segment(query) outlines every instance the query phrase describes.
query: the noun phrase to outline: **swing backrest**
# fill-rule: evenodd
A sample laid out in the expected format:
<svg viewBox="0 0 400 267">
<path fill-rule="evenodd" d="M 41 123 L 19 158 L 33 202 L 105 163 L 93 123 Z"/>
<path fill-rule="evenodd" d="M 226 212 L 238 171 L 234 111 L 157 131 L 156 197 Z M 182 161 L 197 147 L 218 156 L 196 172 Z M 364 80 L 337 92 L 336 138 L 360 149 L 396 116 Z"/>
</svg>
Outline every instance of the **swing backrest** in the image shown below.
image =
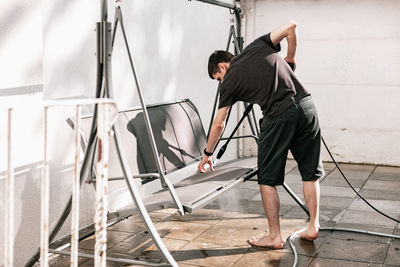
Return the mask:
<svg viewBox="0 0 400 267">
<path fill-rule="evenodd" d="M 191 164 L 199 160 L 202 155 L 202 151 L 206 145 L 206 137 L 199 114 L 195 106 L 189 99 L 185 100 L 147 106 L 147 109 L 159 155 L 164 174 L 168 174 Z M 153 152 L 144 119 L 142 108 L 132 108 L 120 111 L 117 121 L 120 130 L 123 148 L 132 174 L 158 173 Z M 109 168 L 109 177 L 123 177 L 115 145 L 112 141 L 110 145 Z M 87 139 L 92 119 L 92 116 L 86 116 L 82 118 L 83 130 L 83 134 Z M 146 183 L 148 179 L 142 179 L 142 183 Z"/>
</svg>

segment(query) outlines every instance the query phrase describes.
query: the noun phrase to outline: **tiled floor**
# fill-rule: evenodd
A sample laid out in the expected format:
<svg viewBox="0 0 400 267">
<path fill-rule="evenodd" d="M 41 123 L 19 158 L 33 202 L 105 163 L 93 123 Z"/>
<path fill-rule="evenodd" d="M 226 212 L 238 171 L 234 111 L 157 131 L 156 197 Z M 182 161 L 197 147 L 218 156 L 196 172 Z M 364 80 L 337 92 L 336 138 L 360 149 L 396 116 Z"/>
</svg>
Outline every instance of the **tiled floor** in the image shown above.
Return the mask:
<svg viewBox="0 0 400 267">
<path fill-rule="evenodd" d="M 292 266 L 294 257 L 287 241 L 283 250 L 258 250 L 249 246 L 246 241 L 249 237 L 262 234 L 267 228 L 267 223 L 262 206 L 258 186 L 256 180 L 251 180 L 225 194 L 204 208 L 182 217 L 173 209 L 162 210 L 150 213 L 153 221 L 167 247 L 180 266 Z M 296 248 L 299 254 L 299 266 L 400 266 L 400 240 L 354 233 L 340 232 L 321 232 L 320 237 L 313 242 L 295 239 Z M 321 183 L 321 226 L 349 228 L 400 235 L 400 225 L 375 212 L 362 201 L 356 195 L 349 187 L 333 164 L 324 164 L 327 175 Z M 354 186 L 358 190 L 376 207 L 396 219 L 400 219 L 400 168 L 365 165 L 342 164 L 341 168 Z M 162 263 L 162 259 L 138 215 L 134 215 L 108 229 L 108 256 Z M 281 207 L 280 211 L 282 232 L 285 239 L 293 232 L 304 227 L 307 223 L 307 216 L 283 188 L 279 188 Z M 286 182 L 295 193 L 302 197 L 302 186 L 298 171 L 293 161 L 288 161 L 287 168 Z M 81 252 L 92 253 L 94 236 L 79 243 Z M 51 265 L 57 266 L 69 265 L 68 258 L 60 255 Z M 81 259 L 80 266 L 93 266 L 93 260 Z M 107 266 L 125 266 L 122 264 L 109 262 Z"/>
</svg>

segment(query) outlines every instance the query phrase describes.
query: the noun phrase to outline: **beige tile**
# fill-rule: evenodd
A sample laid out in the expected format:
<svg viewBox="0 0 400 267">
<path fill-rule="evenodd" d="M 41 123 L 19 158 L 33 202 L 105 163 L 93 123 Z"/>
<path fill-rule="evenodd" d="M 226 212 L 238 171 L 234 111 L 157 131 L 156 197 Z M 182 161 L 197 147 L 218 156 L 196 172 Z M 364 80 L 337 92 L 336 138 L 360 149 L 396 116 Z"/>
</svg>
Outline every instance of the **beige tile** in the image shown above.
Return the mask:
<svg viewBox="0 0 400 267">
<path fill-rule="evenodd" d="M 247 227 L 240 227 L 224 225 L 214 225 L 197 237 L 196 241 L 203 243 L 209 243 L 217 244 L 221 246 L 249 247 L 247 241 L 250 237 L 255 235 L 261 231 L 259 230 L 255 230 L 251 228 Z"/>
<path fill-rule="evenodd" d="M 122 232 L 114 231 L 107 231 L 107 248 L 110 248 L 116 245 L 125 240 L 127 240 L 133 236 L 133 234 L 131 233 Z M 95 250 L 94 249 L 95 241 L 95 235 L 93 235 L 84 240 L 79 242 L 79 249 Z"/>
<path fill-rule="evenodd" d="M 162 240 L 164 244 L 170 252 L 176 251 L 180 249 L 189 243 L 189 241 L 185 240 L 180 240 L 168 238 L 163 238 Z M 146 252 L 157 251 L 158 249 L 155 244 L 152 244 L 150 247 L 145 250 Z"/>
<path fill-rule="evenodd" d="M 233 266 L 238 267 L 246 267 L 250 266 L 255 267 L 282 266 L 286 267 L 287 266 L 293 266 L 294 258 L 293 254 L 280 251 L 268 250 L 262 251 L 253 249 L 246 254 L 236 262 L 235 262 Z M 296 266 L 307 266 L 307 263 L 311 260 L 307 257 L 303 256 L 299 256 L 298 265 Z"/>
<path fill-rule="evenodd" d="M 187 222 L 212 225 L 217 223 L 221 220 L 221 216 L 219 216 L 224 214 L 220 212 L 222 211 L 214 212 L 215 210 L 200 209 L 190 214 L 186 214 L 182 216 L 178 214 L 174 214 L 168 217 L 168 221 L 176 221 Z"/>
<path fill-rule="evenodd" d="M 224 226 L 232 226 L 239 227 L 248 228 L 256 230 L 266 230 L 268 227 L 268 223 L 267 219 L 264 215 L 254 214 L 242 214 L 242 217 L 225 218 L 217 223 L 217 225 Z"/>
<path fill-rule="evenodd" d="M 163 231 L 167 232 L 166 236 L 165 237 L 176 239 L 185 240 L 189 240 L 189 241 L 193 239 L 211 227 L 210 225 L 205 224 L 193 223 L 189 222 L 171 221 L 167 221 L 165 222 L 161 222 L 156 224 L 156 229 L 159 231 Z"/>
<path fill-rule="evenodd" d="M 183 247 L 180 251 L 177 251 L 172 254 L 177 261 L 179 265 L 184 264 L 191 264 L 203 266 L 231 266 L 245 254 L 248 252 L 249 248 L 244 247 L 224 246 L 217 244 L 211 242 L 205 243 L 196 240 L 191 242 L 187 245 Z"/>
</svg>

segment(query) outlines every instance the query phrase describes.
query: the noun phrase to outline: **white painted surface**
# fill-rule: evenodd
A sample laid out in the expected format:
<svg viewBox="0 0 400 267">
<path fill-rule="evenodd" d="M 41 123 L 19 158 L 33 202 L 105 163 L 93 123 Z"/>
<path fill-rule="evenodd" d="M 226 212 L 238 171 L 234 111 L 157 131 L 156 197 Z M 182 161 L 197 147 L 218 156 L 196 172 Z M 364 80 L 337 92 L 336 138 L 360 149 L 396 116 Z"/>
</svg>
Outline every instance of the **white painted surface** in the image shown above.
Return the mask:
<svg viewBox="0 0 400 267">
<path fill-rule="evenodd" d="M 399 149 L 400 131 L 400 52 L 400 24 L 398 17 L 400 10 L 400 2 L 395 0 L 339 1 L 328 0 L 314 1 L 284 1 L 267 0 L 263 1 L 247 1 L 248 7 L 246 39 L 247 43 L 259 36 L 270 31 L 278 25 L 290 20 L 296 20 L 299 25 L 299 40 L 296 73 L 307 89 L 311 92 L 319 111 L 320 121 L 324 138 L 338 161 L 346 162 L 400 165 L 400 153 Z M 282 55 L 285 56 L 286 42 L 282 41 Z M 249 151 L 255 152 L 255 146 L 247 145 Z M 329 160 L 324 148 L 324 160 Z"/>
<path fill-rule="evenodd" d="M 31 1 L 27 0 L 1 0 L 0 16 L 0 74 L 0 102 L 3 109 L 6 105 L 21 104 L 15 114 L 15 162 L 16 171 L 15 266 L 22 266 L 33 253 L 39 244 L 40 196 L 40 183 L 42 152 L 42 99 L 92 97 L 95 91 L 96 69 L 96 23 L 100 18 L 100 1 L 56 0 Z M 217 84 L 208 78 L 207 69 L 208 56 L 213 50 L 225 48 L 229 27 L 229 10 L 194 1 L 173 0 L 169 1 L 147 1 L 123 1 L 122 6 L 126 29 L 146 103 L 155 103 L 189 97 L 198 107 L 204 124 L 207 129 Z M 50 171 L 50 228 L 53 228 L 60 215 L 71 192 L 73 155 L 73 132 L 64 120 L 74 116 L 73 108 L 55 108 L 50 111 L 49 121 Z M 115 97 L 120 108 L 138 104 L 134 84 L 119 30 L 113 57 L 113 81 Z M 80 226 L 86 226 L 94 220 L 94 190 L 91 185 L 83 184 L 81 193 Z M 109 209 L 114 210 L 131 202 L 130 197 L 119 183 L 110 186 Z M 4 190 L 5 161 L 0 161 L 0 190 Z M 5 123 L 0 129 L 0 149 L 5 152 Z M 68 235 L 70 225 L 69 218 L 58 236 Z M 109 22 L 114 18 L 113 1 L 109 1 Z M 0 197 L 0 214 L 4 214 L 3 193 Z M 227 155 L 236 155 L 236 147 L 232 145 Z M 3 240 L 3 219 L 0 223 L 0 240 Z M 3 259 L 3 242 L 0 242 L 0 259 Z M 1 121 L 6 122 L 2 109 Z M 90 113 L 90 108 L 86 107 L 83 112 Z"/>
</svg>

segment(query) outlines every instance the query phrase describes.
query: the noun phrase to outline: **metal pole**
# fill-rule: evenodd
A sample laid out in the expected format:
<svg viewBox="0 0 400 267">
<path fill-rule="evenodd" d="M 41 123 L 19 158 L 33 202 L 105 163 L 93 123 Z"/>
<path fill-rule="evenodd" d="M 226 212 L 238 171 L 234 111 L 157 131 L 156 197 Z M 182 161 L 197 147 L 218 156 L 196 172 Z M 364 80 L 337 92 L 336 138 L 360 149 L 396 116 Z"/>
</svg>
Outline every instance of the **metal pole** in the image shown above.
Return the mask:
<svg viewBox="0 0 400 267">
<path fill-rule="evenodd" d="M 71 234 L 71 251 L 70 266 L 77 267 L 78 265 L 78 253 L 79 231 L 79 209 L 80 187 L 80 170 L 79 166 L 80 154 L 80 135 L 79 135 L 81 124 L 81 106 L 76 104 L 76 122 L 74 128 L 74 142 L 75 146 L 74 167 L 73 183 L 72 194 L 72 211 Z"/>
<path fill-rule="evenodd" d="M 157 147 L 154 136 L 149 117 L 144 99 L 137 75 L 136 70 L 134 66 L 133 59 L 130 51 L 126 34 L 123 23 L 122 13 L 119 6 L 117 9 L 122 32 L 127 52 L 129 60 L 137 91 L 139 99 L 142 109 L 145 123 L 151 146 L 158 172 L 159 172 L 161 180 L 164 186 L 168 187 L 170 194 L 174 201 L 177 206 L 177 208 L 181 215 L 184 215 L 184 209 L 172 183 L 167 179 L 165 177 L 162 168 Z M 109 95 L 112 96 L 111 86 L 107 86 Z M 111 79 L 106 79 L 107 84 Z M 106 77 L 108 77 L 107 74 L 106 72 Z"/>
<path fill-rule="evenodd" d="M 44 153 L 42 174 L 41 185 L 41 234 L 40 257 L 40 267 L 47 267 L 48 263 L 49 227 L 49 178 L 48 155 L 48 147 L 47 143 L 48 125 L 48 120 L 47 122 L 48 114 L 48 107 L 44 107 Z"/>
<path fill-rule="evenodd" d="M 119 159 L 131 196 L 139 210 L 142 218 L 150 233 L 155 244 L 161 253 L 165 261 L 166 261 L 173 266 L 178 266 L 176 262 L 166 247 L 154 226 L 143 202 L 140 196 L 140 192 L 137 188 L 135 183 L 132 178 L 128 163 L 125 158 L 119 130 L 118 124 L 113 126 L 114 134 L 114 139 L 118 154 Z M 125 31 L 123 24 L 122 13 L 118 5 L 116 15 L 119 19 L 115 21 L 120 23 L 131 67 L 139 95 L 148 133 L 152 141 L 151 143 L 156 162 L 160 178 L 168 187 L 170 193 L 175 203 L 178 207 L 179 212 L 183 215 L 184 213 L 183 207 L 178 197 L 172 184 L 164 177 L 161 169 L 161 165 L 158 154 L 147 111 L 141 92 L 141 91 L 129 47 Z M 111 85 L 107 85 L 108 93 L 112 98 L 112 90 Z M 106 82 L 110 82 L 110 80 L 106 73 Z M 117 30 L 115 26 L 114 31 Z"/>
<path fill-rule="evenodd" d="M 98 153 L 96 161 L 97 172 L 96 183 L 96 205 L 95 226 L 96 230 L 95 237 L 96 235 L 95 248 L 95 267 L 106 267 L 107 233 L 107 212 L 108 208 L 107 197 L 108 164 L 109 141 L 108 137 L 111 131 L 109 120 L 108 105 L 98 105 L 98 119 L 97 123 L 98 129 L 98 137 L 97 141 Z"/>
<path fill-rule="evenodd" d="M 13 120 L 13 109 L 9 107 L 8 112 L 8 122 L 7 145 L 7 176 L 5 190 L 5 231 L 4 235 L 5 239 L 5 247 L 4 245 L 5 252 L 4 254 L 5 258 L 4 263 L 6 267 L 13 267 L 14 251 L 14 188 L 15 190 L 14 181 L 14 170 L 12 162 L 13 158 L 12 157 L 13 141 L 12 136 L 13 130 L 12 126 Z"/>
</svg>

